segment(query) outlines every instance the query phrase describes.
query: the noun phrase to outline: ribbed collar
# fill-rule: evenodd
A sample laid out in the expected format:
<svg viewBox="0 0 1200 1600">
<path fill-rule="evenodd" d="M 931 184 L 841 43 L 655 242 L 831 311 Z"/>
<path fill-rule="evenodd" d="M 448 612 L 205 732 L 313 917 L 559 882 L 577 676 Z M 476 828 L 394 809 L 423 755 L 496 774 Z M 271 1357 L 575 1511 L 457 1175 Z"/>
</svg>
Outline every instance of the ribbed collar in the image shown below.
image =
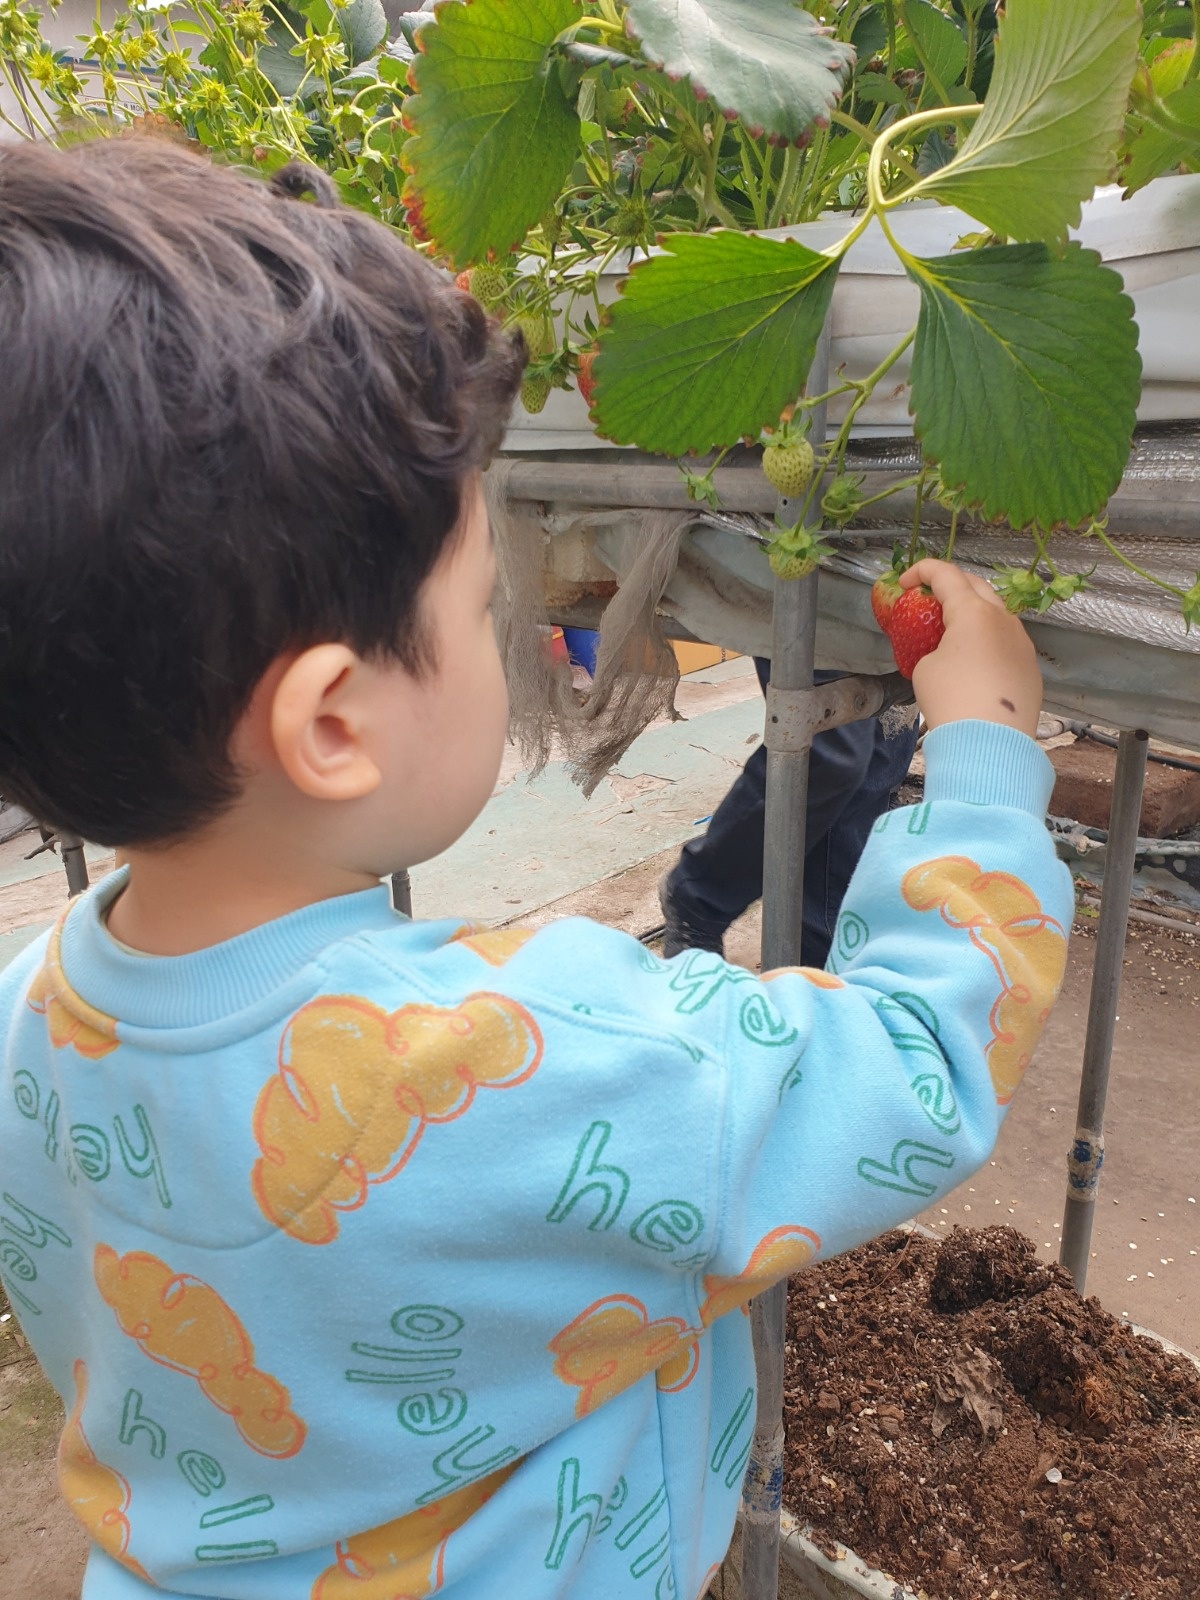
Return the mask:
<svg viewBox="0 0 1200 1600">
<path fill-rule="evenodd" d="M 107 909 L 128 881 L 128 867 L 110 874 L 71 906 L 61 927 L 61 964 L 66 983 L 87 1004 L 122 1024 L 154 1030 L 200 1027 L 251 1009 L 271 1008 L 328 945 L 366 931 L 400 927 L 405 922 L 392 909 L 384 886 L 319 901 L 215 946 L 181 956 L 158 957 L 126 953 L 108 933 L 104 921 Z"/>
</svg>

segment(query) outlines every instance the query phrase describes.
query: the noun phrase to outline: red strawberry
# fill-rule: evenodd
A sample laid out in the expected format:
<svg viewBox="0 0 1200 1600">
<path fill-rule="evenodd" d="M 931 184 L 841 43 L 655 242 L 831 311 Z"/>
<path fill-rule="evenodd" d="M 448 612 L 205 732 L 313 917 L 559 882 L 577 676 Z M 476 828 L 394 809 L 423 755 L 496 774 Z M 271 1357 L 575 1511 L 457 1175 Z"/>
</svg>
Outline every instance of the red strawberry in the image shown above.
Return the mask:
<svg viewBox="0 0 1200 1600">
<path fill-rule="evenodd" d="M 922 658 L 937 648 L 945 632 L 942 605 L 924 585 L 902 592 L 892 609 L 887 630 L 897 668 L 904 677 L 911 679 L 916 666 Z"/>
<path fill-rule="evenodd" d="M 871 593 L 871 605 L 877 624 L 885 634 L 889 632 L 889 621 L 894 607 L 901 593 L 898 580 L 898 572 L 891 568 L 875 581 Z"/>
<path fill-rule="evenodd" d="M 580 359 L 577 381 L 579 392 L 590 410 L 592 405 L 595 389 L 595 379 L 593 375 L 593 367 L 599 351 L 593 348 L 584 352 Z"/>
</svg>

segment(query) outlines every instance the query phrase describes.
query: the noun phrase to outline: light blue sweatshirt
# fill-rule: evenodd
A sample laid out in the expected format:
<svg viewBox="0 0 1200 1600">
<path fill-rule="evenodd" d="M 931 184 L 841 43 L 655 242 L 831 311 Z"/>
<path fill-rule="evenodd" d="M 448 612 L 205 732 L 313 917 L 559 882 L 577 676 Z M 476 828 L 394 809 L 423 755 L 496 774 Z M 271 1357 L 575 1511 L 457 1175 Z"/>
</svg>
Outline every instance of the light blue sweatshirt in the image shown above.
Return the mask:
<svg viewBox="0 0 1200 1600">
<path fill-rule="evenodd" d="M 216 947 L 178 958 L 141 958 L 118 947 L 103 923 L 122 876 L 108 877 L 0 978 L 0 1272 L 24 1330 L 69 1410 L 60 1456 L 63 1491 L 93 1539 L 84 1600 L 145 1600 L 152 1590 L 229 1600 L 550 1600 L 697 1600 L 726 1552 L 753 1430 L 755 1389 L 747 1298 L 782 1275 L 867 1240 L 960 1183 L 986 1158 L 1062 978 L 1073 891 L 1042 822 L 1053 774 L 1032 740 L 986 723 L 955 723 L 928 737 L 926 804 L 885 815 L 869 844 L 842 911 L 829 973 L 794 971 L 761 981 L 705 952 L 660 961 L 627 936 L 578 919 L 528 933 L 399 920 L 381 889 L 319 903 Z"/>
</svg>

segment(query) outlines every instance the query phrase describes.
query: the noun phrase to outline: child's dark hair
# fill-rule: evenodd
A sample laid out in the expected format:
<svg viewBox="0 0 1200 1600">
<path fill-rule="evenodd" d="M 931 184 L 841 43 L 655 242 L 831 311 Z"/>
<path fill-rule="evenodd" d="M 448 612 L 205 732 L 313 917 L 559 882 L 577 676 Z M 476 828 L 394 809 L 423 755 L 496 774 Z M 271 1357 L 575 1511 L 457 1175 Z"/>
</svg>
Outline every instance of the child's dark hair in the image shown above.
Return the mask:
<svg viewBox="0 0 1200 1600">
<path fill-rule="evenodd" d="M 498 447 L 522 371 L 522 347 L 387 228 L 351 210 L 330 207 L 329 185 L 295 172 L 273 186 L 152 138 L 130 137 L 71 147 L 7 147 L 0 156 L 0 792 L 44 821 L 109 845 L 172 841 L 211 819 L 237 796 L 239 776 L 227 752 L 232 731 L 263 671 L 281 652 L 332 639 L 419 671 L 426 665 L 419 591 L 458 524 L 464 486 Z"/>
</svg>

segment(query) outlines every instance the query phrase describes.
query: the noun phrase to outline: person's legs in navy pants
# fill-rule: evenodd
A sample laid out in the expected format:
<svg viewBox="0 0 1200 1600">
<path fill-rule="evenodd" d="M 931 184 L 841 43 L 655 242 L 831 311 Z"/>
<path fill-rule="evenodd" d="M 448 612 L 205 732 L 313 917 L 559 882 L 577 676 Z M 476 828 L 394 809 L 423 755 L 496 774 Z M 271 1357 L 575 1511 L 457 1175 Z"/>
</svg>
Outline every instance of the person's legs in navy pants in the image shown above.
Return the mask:
<svg viewBox="0 0 1200 1600">
<path fill-rule="evenodd" d="M 887 738 L 878 718 L 869 718 L 821 733 L 814 739 L 810 759 L 806 841 L 802 964 L 819 967 L 826 962 L 841 901 L 870 832 L 907 773 L 915 745 L 915 729 L 903 729 Z M 705 835 L 684 845 L 680 860 L 661 886 L 667 925 L 666 954 L 675 954 L 674 946 L 719 949 L 726 929 L 762 895 L 767 751 L 760 744 L 712 818 Z M 755 660 L 764 692 L 769 680 L 770 661 Z M 817 673 L 819 683 L 839 677 L 839 673 Z"/>
</svg>

